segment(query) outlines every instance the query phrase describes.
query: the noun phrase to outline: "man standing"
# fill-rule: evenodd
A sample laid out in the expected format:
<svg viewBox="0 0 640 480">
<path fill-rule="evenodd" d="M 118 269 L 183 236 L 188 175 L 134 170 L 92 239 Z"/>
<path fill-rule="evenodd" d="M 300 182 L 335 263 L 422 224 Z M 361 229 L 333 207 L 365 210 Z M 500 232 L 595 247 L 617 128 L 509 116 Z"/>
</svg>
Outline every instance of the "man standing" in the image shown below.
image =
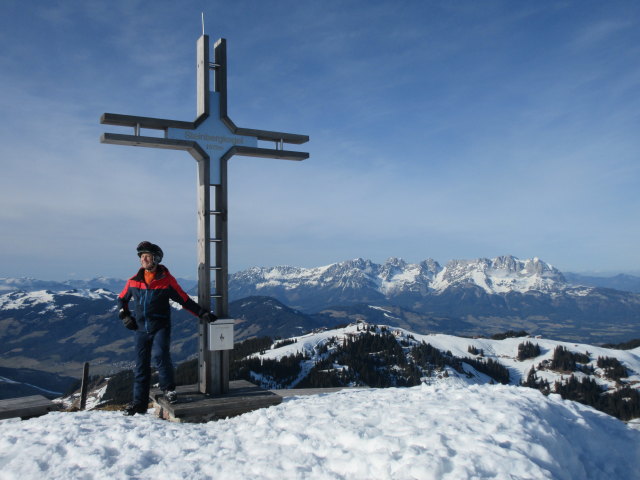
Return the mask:
<svg viewBox="0 0 640 480">
<path fill-rule="evenodd" d="M 137 248 L 141 266 L 137 274 L 128 280 L 118 298 L 119 316 L 126 328 L 135 331 L 136 364 L 134 374 L 133 401 L 125 408 L 124 415 L 134 415 L 138 413 L 146 413 L 149 399 L 151 372 L 151 361 L 152 355 L 158 369 L 160 386 L 167 400 L 174 404 L 177 400 L 175 389 L 174 372 L 170 354 L 170 337 L 171 329 L 169 300 L 173 300 L 193 314 L 208 322 L 215 321 L 217 317 L 207 309 L 202 308 L 186 294 L 165 266 L 160 264 L 164 255 L 160 247 L 147 241 L 142 241 Z M 129 311 L 129 301 L 133 298 L 135 305 L 135 315 Z"/>
</svg>

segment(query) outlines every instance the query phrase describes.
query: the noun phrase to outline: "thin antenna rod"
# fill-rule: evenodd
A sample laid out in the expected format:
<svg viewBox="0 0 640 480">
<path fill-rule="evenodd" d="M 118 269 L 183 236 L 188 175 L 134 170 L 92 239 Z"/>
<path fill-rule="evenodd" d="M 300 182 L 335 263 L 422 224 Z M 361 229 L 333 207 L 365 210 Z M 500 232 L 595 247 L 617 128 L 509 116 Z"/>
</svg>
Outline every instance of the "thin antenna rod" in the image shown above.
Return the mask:
<svg viewBox="0 0 640 480">
<path fill-rule="evenodd" d="M 201 13 L 202 17 L 202 35 L 205 35 L 204 17 L 204 12 Z"/>
</svg>

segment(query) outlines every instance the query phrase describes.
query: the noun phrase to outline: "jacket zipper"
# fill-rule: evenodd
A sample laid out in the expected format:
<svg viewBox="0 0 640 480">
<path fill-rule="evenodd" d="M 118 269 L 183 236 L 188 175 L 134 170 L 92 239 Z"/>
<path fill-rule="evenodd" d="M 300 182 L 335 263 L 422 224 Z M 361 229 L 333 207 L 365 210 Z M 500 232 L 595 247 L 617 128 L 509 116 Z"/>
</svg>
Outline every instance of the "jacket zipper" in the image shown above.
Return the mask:
<svg viewBox="0 0 640 480">
<path fill-rule="evenodd" d="M 145 325 L 145 329 L 147 333 L 149 333 L 148 324 L 147 306 L 148 302 L 148 289 L 149 288 L 145 289 L 144 308 Z"/>
</svg>

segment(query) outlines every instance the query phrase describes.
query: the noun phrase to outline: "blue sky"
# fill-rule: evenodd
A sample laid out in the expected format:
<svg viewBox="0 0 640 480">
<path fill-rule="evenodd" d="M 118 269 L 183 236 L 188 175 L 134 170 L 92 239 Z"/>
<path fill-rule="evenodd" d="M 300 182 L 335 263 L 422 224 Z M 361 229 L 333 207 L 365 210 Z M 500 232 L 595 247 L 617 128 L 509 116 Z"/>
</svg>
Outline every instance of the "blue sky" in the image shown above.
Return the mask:
<svg viewBox="0 0 640 480">
<path fill-rule="evenodd" d="M 227 38 L 229 62 L 229 115 L 238 126 L 310 135 L 310 142 L 297 148 L 311 153 L 304 163 L 236 157 L 230 163 L 230 270 L 275 265 L 318 266 L 361 256 L 380 263 L 392 255 L 414 263 L 431 257 L 440 262 L 511 254 L 521 258 L 538 257 L 567 272 L 640 272 L 640 161 L 640 3 L 632 1 L 580 2 L 522 1 L 154 1 L 3 1 L 0 7 L 0 112 L 0 276 L 31 276 L 48 279 L 130 276 L 136 268 L 135 245 L 146 238 L 164 248 L 166 263 L 177 276 L 196 277 L 196 162 L 185 152 L 99 144 L 101 132 L 128 132 L 98 124 L 101 113 L 108 112 L 185 120 L 195 119 L 195 43 L 201 32 L 201 11 L 211 40 Z"/>
</svg>

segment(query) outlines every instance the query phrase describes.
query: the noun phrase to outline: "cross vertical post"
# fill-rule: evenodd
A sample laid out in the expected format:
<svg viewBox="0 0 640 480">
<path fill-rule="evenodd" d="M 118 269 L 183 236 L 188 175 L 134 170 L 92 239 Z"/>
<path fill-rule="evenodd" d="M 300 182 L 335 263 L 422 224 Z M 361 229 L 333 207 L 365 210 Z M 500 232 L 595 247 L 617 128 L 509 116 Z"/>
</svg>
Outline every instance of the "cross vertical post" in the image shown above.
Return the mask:
<svg viewBox="0 0 640 480">
<path fill-rule="evenodd" d="M 197 41 L 196 79 L 197 89 L 197 116 L 195 121 L 191 122 L 107 113 L 102 115 L 100 123 L 134 128 L 134 135 L 105 133 L 101 137 L 101 143 L 181 150 L 188 151 L 197 162 L 198 172 L 197 186 L 198 216 L 197 248 L 198 262 L 198 303 L 204 308 L 212 310 L 219 319 L 229 318 L 228 277 L 228 194 L 227 180 L 228 162 L 235 155 L 300 161 L 309 158 L 309 153 L 284 150 L 283 143 L 302 144 L 309 140 L 309 136 L 237 127 L 227 115 L 227 68 L 226 39 L 219 39 L 214 46 L 215 62 L 209 62 L 209 37 L 203 34 Z M 201 320 L 198 326 L 198 388 L 200 392 L 212 395 L 220 395 L 229 391 L 229 350 L 213 350 L 209 342 L 210 325 Z M 141 129 L 164 130 L 164 137 L 141 136 Z M 275 149 L 258 147 L 258 141 L 275 141 Z M 215 69 L 214 90 L 210 89 L 210 69 Z M 211 223 L 212 215 L 215 219 L 213 230 Z M 216 272 L 212 283 L 211 271 Z M 213 245 L 215 254 L 213 259 L 211 253 Z M 216 192 L 211 194 L 212 187 Z"/>
</svg>

